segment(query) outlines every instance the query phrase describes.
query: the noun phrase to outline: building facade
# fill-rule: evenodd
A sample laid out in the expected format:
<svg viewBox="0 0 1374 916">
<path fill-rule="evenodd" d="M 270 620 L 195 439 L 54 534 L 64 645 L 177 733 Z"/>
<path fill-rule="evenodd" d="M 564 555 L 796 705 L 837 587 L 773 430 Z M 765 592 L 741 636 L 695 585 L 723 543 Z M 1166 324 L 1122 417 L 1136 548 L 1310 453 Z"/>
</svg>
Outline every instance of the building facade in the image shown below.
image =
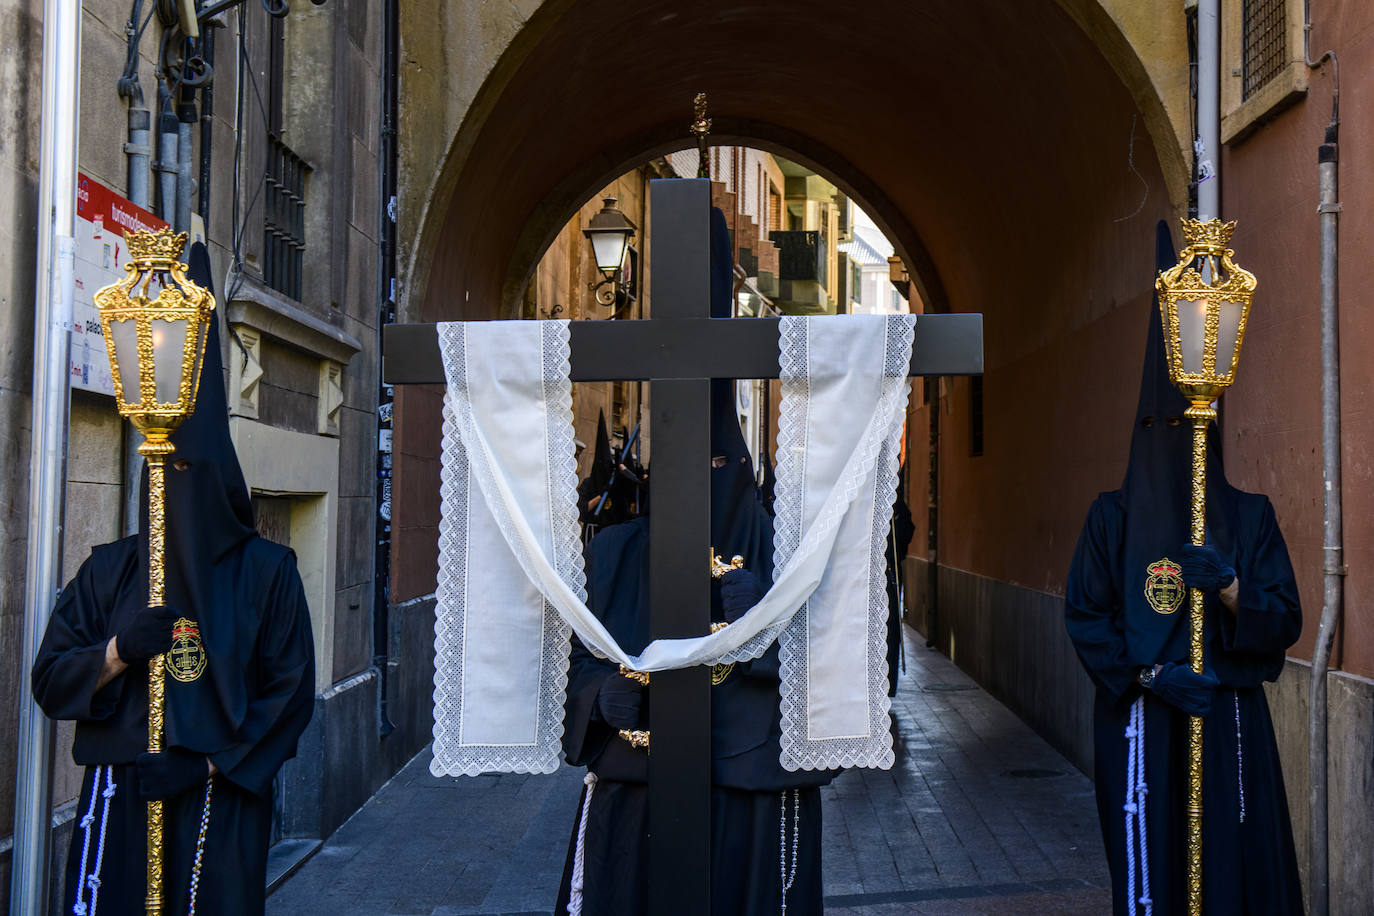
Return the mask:
<svg viewBox="0 0 1374 916">
<path fill-rule="evenodd" d="M 317 845 L 428 739 L 428 707 L 412 698 L 402 630 L 375 645 L 373 560 L 376 546 L 378 321 L 390 293 L 380 284 L 381 243 L 390 221 L 383 199 L 384 34 L 388 7 L 380 1 L 292 5 L 289 15 L 274 18 L 260 3 L 245 3 L 202 24 L 204 39 L 192 44 L 147 4 L 130 3 L 89 0 L 81 15 L 81 106 L 79 130 L 78 310 L 102 275 L 82 273 L 87 243 L 117 254 L 121 223 L 97 212 L 99 206 L 189 231 L 209 246 L 218 308 L 230 332 L 223 341 L 232 432 L 262 533 L 294 549 L 310 607 L 317 661 L 316 714 L 298 752 L 279 777 L 276 838 L 285 861 Z M 7 545 L 0 601 L 0 688 L 10 740 L 0 742 L 0 784 L 15 784 L 14 712 L 27 696 L 28 664 L 21 656 L 25 566 L 42 32 L 41 3 L 0 3 L 6 109 L 0 152 L 7 183 L 0 215 L 0 304 L 0 474 Z M 112 397 L 78 373 L 71 396 L 62 580 L 70 579 L 92 546 L 114 540 L 137 525 L 138 437 L 116 416 Z M 53 907 L 57 906 L 81 772 L 71 761 L 71 723 L 58 724 L 53 755 Z M 98 331 L 81 325 L 73 335 L 73 360 L 105 364 Z M 13 794 L 0 794 L 0 880 L 8 881 Z M 393 737 L 383 741 L 378 694 L 384 682 L 402 699 Z M 428 655 L 413 666 L 427 672 Z"/>
</svg>

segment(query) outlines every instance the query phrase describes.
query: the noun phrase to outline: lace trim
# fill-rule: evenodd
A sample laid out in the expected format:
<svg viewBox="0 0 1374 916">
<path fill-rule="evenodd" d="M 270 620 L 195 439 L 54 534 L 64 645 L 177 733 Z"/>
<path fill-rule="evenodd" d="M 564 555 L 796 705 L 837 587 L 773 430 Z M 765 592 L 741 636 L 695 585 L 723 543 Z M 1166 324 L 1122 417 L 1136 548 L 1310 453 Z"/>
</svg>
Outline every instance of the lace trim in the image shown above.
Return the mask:
<svg viewBox="0 0 1374 916">
<path fill-rule="evenodd" d="M 887 696 L 885 551 L 898 470 L 898 441 L 910 388 L 907 375 L 914 332 L 914 315 L 894 315 L 887 318 L 885 333 L 884 374 L 879 401 L 857 451 L 858 461 L 851 461 L 838 484 L 845 496 L 838 508 L 815 520 L 807 534 L 808 540 L 838 525 L 862 487 L 873 487 L 874 507 L 870 540 L 868 707 L 870 712 L 867 737 L 812 740 L 808 732 L 809 662 L 806 605 L 789 621 L 780 637 L 781 715 L 781 764 L 788 770 L 863 767 L 890 768 L 894 760 L 888 717 L 891 702 Z M 780 323 L 780 358 L 782 401 L 780 410 L 775 531 L 775 569 L 783 569 L 800 546 L 802 523 L 805 516 L 804 487 L 810 414 L 809 353 L 810 320 L 785 316 Z"/>
<path fill-rule="evenodd" d="M 484 450 L 465 447 L 476 435 L 466 380 L 466 325 L 457 321 L 438 325 L 440 346 L 448 380 L 443 425 L 439 576 L 436 594 L 434 749 L 431 771 L 436 775 L 476 775 L 483 772 L 551 773 L 559 767 L 571 630 L 546 598 L 544 604 L 536 735 L 533 745 L 463 744 L 462 697 L 464 684 L 463 659 L 467 614 L 467 550 L 471 493 L 496 490 Z M 540 321 L 547 480 L 552 532 L 551 559 L 561 581 L 585 602 L 585 580 L 578 528 L 567 321 Z M 486 503 L 501 530 L 510 531 L 514 524 L 498 499 Z M 505 538 L 524 569 L 530 565 L 518 538 Z"/>
</svg>

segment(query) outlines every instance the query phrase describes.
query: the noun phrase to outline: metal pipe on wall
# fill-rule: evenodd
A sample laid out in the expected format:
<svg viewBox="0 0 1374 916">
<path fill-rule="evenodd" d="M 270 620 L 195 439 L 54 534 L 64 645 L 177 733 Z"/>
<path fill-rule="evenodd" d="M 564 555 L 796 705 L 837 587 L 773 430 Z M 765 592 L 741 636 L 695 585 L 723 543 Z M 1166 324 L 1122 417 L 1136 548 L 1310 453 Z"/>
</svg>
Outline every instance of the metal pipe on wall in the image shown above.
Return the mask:
<svg viewBox="0 0 1374 916">
<path fill-rule="evenodd" d="M 27 674 L 40 646 L 61 580 L 69 406 L 69 355 L 74 293 L 75 218 L 80 79 L 80 0 L 45 0 L 43 19 L 42 94 L 31 433 L 22 671 Z M 47 912 L 51 818 L 53 726 L 26 689 L 20 700 L 14 826 L 9 913 L 38 914 Z"/>
<path fill-rule="evenodd" d="M 1198 220 L 1220 218 L 1221 194 L 1220 161 L 1220 0 L 1199 0 L 1197 13 L 1198 77 L 1197 100 L 1197 135 L 1194 145 L 1195 173 L 1197 184 Z"/>
<path fill-rule="evenodd" d="M 1329 910 L 1328 668 L 1335 635 L 1342 614 L 1345 567 L 1343 555 L 1342 486 L 1338 286 L 1338 215 L 1341 211 L 1338 190 L 1339 71 L 1336 53 L 1329 50 L 1313 61 L 1310 52 L 1311 18 L 1309 3 L 1304 2 L 1304 62 L 1313 69 L 1330 59 L 1333 73 L 1332 115 L 1318 150 L 1319 185 L 1322 441 L 1323 477 L 1323 607 L 1313 653 L 1309 689 L 1309 913 L 1313 916 L 1326 916 Z"/>
<path fill-rule="evenodd" d="M 1327 762 L 1328 752 L 1327 674 L 1335 633 L 1342 609 L 1345 568 L 1343 557 L 1341 489 L 1341 440 L 1337 282 L 1337 221 L 1340 208 L 1337 192 L 1337 128 L 1335 124 L 1327 128 L 1326 141 L 1319 147 L 1320 205 L 1321 362 L 1323 489 L 1323 608 L 1314 649 L 1309 691 L 1309 794 L 1311 833 L 1309 884 L 1311 916 L 1325 916 L 1329 905 L 1328 798 Z"/>
<path fill-rule="evenodd" d="M 164 80 L 159 76 L 159 100 L 158 158 L 152 167 L 158 175 L 158 215 L 169 224 L 175 225 L 176 217 L 178 171 L 178 142 L 180 126 L 175 112 L 172 98 Z"/>
</svg>

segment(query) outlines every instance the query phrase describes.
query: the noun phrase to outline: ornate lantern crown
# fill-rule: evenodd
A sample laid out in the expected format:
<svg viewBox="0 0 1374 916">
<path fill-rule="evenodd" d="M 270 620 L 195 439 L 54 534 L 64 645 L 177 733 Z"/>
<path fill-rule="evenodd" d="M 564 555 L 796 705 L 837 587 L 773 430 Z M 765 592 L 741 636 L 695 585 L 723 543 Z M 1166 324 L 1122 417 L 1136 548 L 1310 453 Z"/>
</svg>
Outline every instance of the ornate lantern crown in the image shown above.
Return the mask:
<svg viewBox="0 0 1374 916">
<path fill-rule="evenodd" d="M 1178 264 L 1160 273 L 1157 280 L 1165 343 L 1171 380 L 1196 407 L 1209 404 L 1233 383 L 1256 283 L 1254 275 L 1234 264 L 1232 250 L 1227 247 L 1236 222 L 1183 220 L 1185 242 Z"/>
<path fill-rule="evenodd" d="M 178 261 L 188 236 L 165 229 L 154 232 L 134 231 L 125 236 L 130 255 L 125 277 L 98 291 L 95 296 L 112 371 L 119 414 L 128 417 L 146 438 L 139 451 L 146 455 L 171 453 L 169 435 L 194 408 L 208 323 L 215 306 L 213 295 L 185 277 L 186 265 Z"/>
</svg>

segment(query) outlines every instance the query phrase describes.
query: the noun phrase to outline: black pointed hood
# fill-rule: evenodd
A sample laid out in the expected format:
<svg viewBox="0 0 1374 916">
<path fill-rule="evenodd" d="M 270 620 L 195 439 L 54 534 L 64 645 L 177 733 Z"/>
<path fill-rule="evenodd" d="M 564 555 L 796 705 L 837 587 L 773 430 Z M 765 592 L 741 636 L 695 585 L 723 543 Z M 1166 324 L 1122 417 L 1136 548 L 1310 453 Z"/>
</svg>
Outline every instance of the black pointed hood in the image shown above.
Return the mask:
<svg viewBox="0 0 1374 916">
<path fill-rule="evenodd" d="M 1128 466 L 1121 490 L 1125 519 L 1123 546 L 1125 626 L 1131 661 L 1142 666 L 1165 661 L 1179 661 L 1180 643 L 1186 654 L 1188 605 L 1186 597 L 1172 613 L 1161 613 L 1146 598 L 1151 566 L 1166 558 L 1178 561 L 1177 549 L 1191 538 L 1192 423 L 1184 415 L 1189 403 L 1169 379 L 1160 308 L 1156 297 L 1148 322 L 1148 336 Z M 1237 492 L 1227 483 L 1221 463 L 1218 429 L 1214 422 L 1208 428 L 1208 540 L 1227 550 L 1231 543 L 1229 519 L 1233 518 Z M 1156 273 L 1173 265 L 1177 257 L 1167 225 L 1162 220 L 1157 227 Z"/>
<path fill-rule="evenodd" d="M 253 650 L 253 633 L 257 622 L 239 608 L 238 588 L 244 580 L 245 546 L 259 537 L 253 523 L 249 491 L 230 435 L 219 327 L 223 310 L 218 307 L 211 315 L 195 409 L 170 437 L 176 449 L 166 463 L 165 538 L 166 601 L 195 623 L 208 660 L 203 676 L 188 684 L 167 679 L 168 742 L 210 754 L 229 744 L 247 708 L 242 674 Z M 187 278 L 213 292 L 208 253 L 198 242 L 189 253 Z M 140 513 L 139 558 L 144 571 L 148 564 L 148 471 L 145 463 Z"/>
<path fill-rule="evenodd" d="M 734 555 L 744 556 L 746 568 L 761 576 L 765 582 L 771 581 L 772 538 L 770 521 L 758 498 L 753 463 L 739 423 L 735 394 L 735 379 L 713 379 L 711 383 L 711 456 L 725 458 L 723 467 L 713 467 L 711 473 L 711 524 L 712 546 L 727 562 Z M 724 214 L 719 208 L 711 208 L 711 318 L 729 318 L 733 315 L 734 279 L 733 246 Z"/>
</svg>

